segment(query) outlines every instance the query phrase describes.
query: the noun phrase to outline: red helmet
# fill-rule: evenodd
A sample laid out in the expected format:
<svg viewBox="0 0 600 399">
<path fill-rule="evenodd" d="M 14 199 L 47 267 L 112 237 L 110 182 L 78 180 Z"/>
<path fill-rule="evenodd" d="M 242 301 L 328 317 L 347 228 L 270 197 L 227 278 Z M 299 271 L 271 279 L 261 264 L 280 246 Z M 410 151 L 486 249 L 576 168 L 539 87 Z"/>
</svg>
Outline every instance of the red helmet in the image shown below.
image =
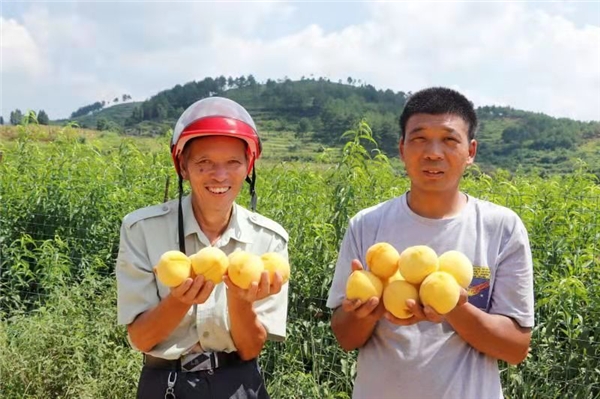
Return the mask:
<svg viewBox="0 0 600 399">
<path fill-rule="evenodd" d="M 219 135 L 236 137 L 245 141 L 247 145 L 247 152 L 249 164 L 248 175 L 252 169 L 255 160 L 259 158 L 261 153 L 261 142 L 255 125 L 249 113 L 239 104 L 229 99 L 221 97 L 208 97 L 192 104 L 185 110 L 176 123 L 171 142 L 171 152 L 174 164 L 178 174 L 180 173 L 178 159 L 186 143 L 192 139 L 204 136 Z"/>
</svg>

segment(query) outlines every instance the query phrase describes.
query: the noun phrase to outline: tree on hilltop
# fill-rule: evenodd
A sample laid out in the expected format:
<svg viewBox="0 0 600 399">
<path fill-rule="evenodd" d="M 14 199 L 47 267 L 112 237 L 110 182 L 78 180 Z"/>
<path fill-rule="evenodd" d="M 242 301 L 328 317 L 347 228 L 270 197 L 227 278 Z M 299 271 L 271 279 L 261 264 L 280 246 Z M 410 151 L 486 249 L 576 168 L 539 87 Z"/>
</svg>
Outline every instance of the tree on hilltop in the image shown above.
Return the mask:
<svg viewBox="0 0 600 399">
<path fill-rule="evenodd" d="M 49 123 L 49 118 L 47 114 L 44 110 L 40 110 L 38 113 L 37 118 L 38 123 L 41 125 L 48 125 Z"/>
<path fill-rule="evenodd" d="M 20 109 L 16 109 L 16 110 L 11 112 L 10 117 L 10 124 L 13 125 L 18 125 L 21 121 L 23 117 L 23 115 Z"/>
</svg>

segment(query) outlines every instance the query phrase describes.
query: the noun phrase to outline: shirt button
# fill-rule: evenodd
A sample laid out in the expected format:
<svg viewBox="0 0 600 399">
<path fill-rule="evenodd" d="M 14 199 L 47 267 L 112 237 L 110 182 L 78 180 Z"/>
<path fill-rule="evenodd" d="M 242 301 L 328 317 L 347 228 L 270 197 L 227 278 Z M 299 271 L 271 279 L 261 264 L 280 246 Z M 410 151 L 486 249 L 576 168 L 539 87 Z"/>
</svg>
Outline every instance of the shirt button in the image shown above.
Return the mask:
<svg viewBox="0 0 600 399">
<path fill-rule="evenodd" d="M 202 335 L 204 339 L 205 338 L 208 338 L 210 334 L 208 331 L 204 331 Z"/>
<path fill-rule="evenodd" d="M 163 211 L 167 211 L 168 210 L 168 206 L 164 205 L 162 208 Z"/>
</svg>

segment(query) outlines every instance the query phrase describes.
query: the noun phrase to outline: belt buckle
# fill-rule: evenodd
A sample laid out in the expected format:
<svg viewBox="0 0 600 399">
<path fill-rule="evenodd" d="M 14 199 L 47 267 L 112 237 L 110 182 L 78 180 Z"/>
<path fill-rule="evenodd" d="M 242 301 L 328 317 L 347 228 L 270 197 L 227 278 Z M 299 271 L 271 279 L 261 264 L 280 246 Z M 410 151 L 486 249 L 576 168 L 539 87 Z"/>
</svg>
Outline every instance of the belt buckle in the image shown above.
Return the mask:
<svg viewBox="0 0 600 399">
<path fill-rule="evenodd" d="M 184 372 L 206 371 L 210 371 L 214 369 L 219 367 L 219 363 L 218 358 L 214 352 L 203 352 L 199 353 L 192 353 L 187 355 L 182 358 L 181 363 L 181 367 Z"/>
</svg>

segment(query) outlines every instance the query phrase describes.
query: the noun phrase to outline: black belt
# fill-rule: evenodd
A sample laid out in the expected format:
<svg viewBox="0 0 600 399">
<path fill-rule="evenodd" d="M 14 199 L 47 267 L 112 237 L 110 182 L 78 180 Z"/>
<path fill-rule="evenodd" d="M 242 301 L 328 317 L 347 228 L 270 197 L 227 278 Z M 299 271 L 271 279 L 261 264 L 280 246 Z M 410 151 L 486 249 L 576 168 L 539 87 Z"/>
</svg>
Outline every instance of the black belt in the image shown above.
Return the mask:
<svg viewBox="0 0 600 399">
<path fill-rule="evenodd" d="M 236 352 L 226 353 L 228 352 L 205 352 L 197 354 L 199 355 L 190 362 L 183 365 L 181 359 L 170 360 L 156 357 L 146 354 L 144 354 L 144 366 L 154 369 L 162 369 L 166 370 L 190 372 L 195 371 L 206 371 L 242 363 L 242 360 Z"/>
</svg>

